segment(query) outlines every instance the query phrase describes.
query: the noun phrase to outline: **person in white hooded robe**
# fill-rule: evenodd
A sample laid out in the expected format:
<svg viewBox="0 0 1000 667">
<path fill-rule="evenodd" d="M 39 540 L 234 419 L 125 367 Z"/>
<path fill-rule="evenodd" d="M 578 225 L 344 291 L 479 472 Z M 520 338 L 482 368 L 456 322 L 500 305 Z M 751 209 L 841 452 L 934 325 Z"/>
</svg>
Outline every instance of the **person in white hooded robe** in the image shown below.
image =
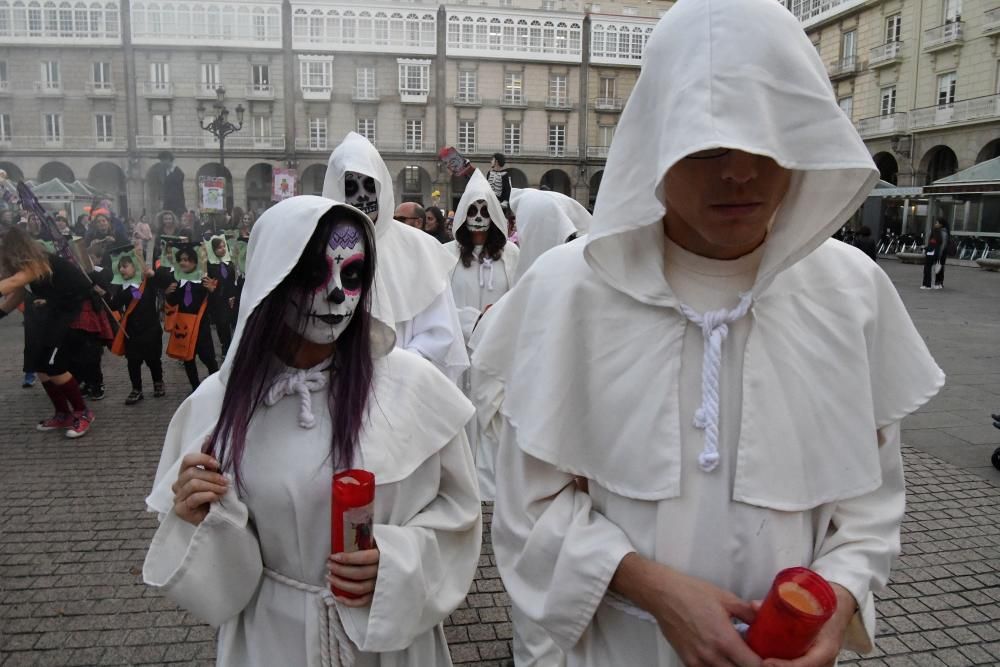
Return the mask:
<svg viewBox="0 0 1000 667">
<path fill-rule="evenodd" d="M 456 210 L 453 228 L 455 239 L 443 247 L 451 253 L 450 282 L 465 340 L 469 340 L 481 315 L 505 294 L 513 283 L 519 255 L 519 248 L 508 240 L 506 216 L 491 186 L 478 168 L 470 177 Z"/>
<path fill-rule="evenodd" d="M 576 240 L 588 232 L 593 217 L 579 202 L 561 193 L 531 189 L 513 189 L 509 203 L 515 216 L 520 240 L 518 265 L 512 282 L 512 288 L 536 261 L 551 249 Z M 482 378 L 474 366 L 470 371 L 471 398 L 477 409 L 476 417 L 478 426 L 476 464 L 481 494 L 484 500 L 494 500 L 496 491 L 496 461 L 499 435 L 503 422 L 500 410 L 502 387 L 488 377 Z M 565 656 L 545 630 L 527 618 L 512 599 L 511 617 L 513 633 L 512 652 L 516 667 L 531 666 L 560 667 L 565 664 Z M 483 315 L 469 343 L 470 352 L 474 352 L 493 321 L 496 310 L 492 309 Z"/>
<path fill-rule="evenodd" d="M 143 568 L 143 580 L 201 619 L 219 627 L 217 664 L 239 666 L 425 666 L 451 664 L 441 622 L 465 599 L 479 561 L 482 523 L 474 466 L 463 428 L 474 410 L 455 385 L 420 356 L 393 346 L 393 331 L 369 315 L 375 258 L 372 223 L 358 210 L 321 197 L 303 196 L 286 200 L 269 209 L 255 225 L 249 242 L 246 281 L 232 348 L 221 369 L 181 405 L 170 424 L 148 507 L 161 517 Z M 334 473 L 349 467 L 364 468 L 375 475 L 373 534 L 376 548 L 331 558 L 331 486 Z M 330 586 L 356 594 L 355 600 L 332 595 Z"/>
<path fill-rule="evenodd" d="M 771 0 L 679 0 L 658 24 L 647 44 L 642 71 L 616 131 L 588 239 L 556 248 L 535 264 L 499 306 L 472 359 L 476 370 L 492 377 L 503 397 L 493 539 L 499 570 L 515 606 L 548 632 L 572 665 L 761 665 L 733 627 L 734 617 L 750 622 L 778 571 L 790 566 L 809 566 L 832 583 L 839 607 L 805 657 L 782 664 L 806 667 L 833 665 L 842 647 L 869 652 L 875 637 L 874 591 L 885 585 L 898 545 L 905 496 L 898 422 L 936 394 L 944 380 L 885 273 L 856 249 L 828 239 L 860 205 L 879 176 L 865 146 L 836 103 L 824 65 L 792 14 Z"/>
<path fill-rule="evenodd" d="M 381 262 L 376 278 L 373 311 L 375 317 L 396 330 L 398 346 L 420 354 L 456 382 L 469 366 L 468 356 L 449 282 L 452 258 L 437 241 L 421 231 L 392 219 L 395 206 L 392 177 L 377 150 L 368 139 L 351 131 L 331 154 L 322 191 L 323 196 L 355 206 L 371 218 L 375 225 L 376 242 Z"/>
</svg>

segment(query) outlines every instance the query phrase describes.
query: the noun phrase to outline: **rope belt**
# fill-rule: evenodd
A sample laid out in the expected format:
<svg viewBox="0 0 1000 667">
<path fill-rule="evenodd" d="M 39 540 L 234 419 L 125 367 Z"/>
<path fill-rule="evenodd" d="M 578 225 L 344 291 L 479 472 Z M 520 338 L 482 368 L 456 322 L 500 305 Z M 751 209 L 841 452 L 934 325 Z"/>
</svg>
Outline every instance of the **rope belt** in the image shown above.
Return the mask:
<svg viewBox="0 0 1000 667">
<path fill-rule="evenodd" d="M 336 607 L 336 601 L 329 589 L 305 583 L 286 576 L 269 568 L 264 568 L 264 575 L 272 580 L 295 589 L 314 595 L 319 607 L 320 629 L 320 657 L 322 667 L 353 667 L 355 661 L 354 646 L 344 629 Z"/>
</svg>

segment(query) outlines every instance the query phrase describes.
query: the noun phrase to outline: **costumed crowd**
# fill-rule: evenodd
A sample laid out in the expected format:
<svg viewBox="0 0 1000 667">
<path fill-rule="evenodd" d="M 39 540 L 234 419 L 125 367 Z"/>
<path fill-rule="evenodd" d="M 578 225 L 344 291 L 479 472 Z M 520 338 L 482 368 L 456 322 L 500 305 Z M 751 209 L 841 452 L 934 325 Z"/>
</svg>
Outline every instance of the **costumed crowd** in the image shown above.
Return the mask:
<svg viewBox="0 0 1000 667">
<path fill-rule="evenodd" d="M 480 559 L 483 501 L 495 501 L 492 532 L 496 561 L 512 605 L 514 663 L 523 666 L 710 665 L 814 667 L 834 664 L 841 649 L 871 652 L 876 632 L 873 594 L 886 584 L 899 544 L 905 498 L 899 422 L 935 395 L 945 381 L 886 274 L 860 250 L 829 238 L 856 211 L 879 177 L 871 156 L 834 97 L 824 65 L 793 15 L 773 0 L 681 0 L 663 17 L 647 44 L 641 75 L 621 117 L 594 212 L 556 192 L 512 187 L 500 154 L 486 173 L 472 172 L 453 214 L 396 200 L 389 169 L 371 142 L 351 132 L 331 154 L 321 196 L 292 196 L 255 217 L 238 212 L 216 221 L 165 211 L 151 221 L 123 222 L 105 207 L 58 229 L 83 239 L 54 247 L 28 208 L 23 225 L 7 225 L 0 248 L 4 316 L 24 302 L 26 385 L 36 373 L 55 409 L 38 427 L 80 437 L 94 419 L 85 401 L 104 397 L 99 361 L 104 344 L 127 359 L 132 405 L 142 400 L 145 365 L 156 397 L 165 395 L 162 352 L 183 363 L 192 391 L 171 420 L 147 506 L 160 520 L 142 571 L 145 582 L 218 629 L 218 665 L 426 666 L 451 664 L 443 623 L 468 594 Z"/>
</svg>

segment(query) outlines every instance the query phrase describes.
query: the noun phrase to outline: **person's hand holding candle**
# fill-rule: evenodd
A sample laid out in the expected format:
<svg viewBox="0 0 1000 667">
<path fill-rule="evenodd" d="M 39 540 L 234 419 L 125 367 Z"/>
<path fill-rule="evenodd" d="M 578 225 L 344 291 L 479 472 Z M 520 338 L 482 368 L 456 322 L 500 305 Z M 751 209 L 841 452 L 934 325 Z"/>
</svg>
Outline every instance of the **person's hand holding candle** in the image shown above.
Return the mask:
<svg viewBox="0 0 1000 667">
<path fill-rule="evenodd" d="M 773 658 L 764 661 L 763 667 L 833 667 L 843 646 L 845 635 L 852 617 L 857 610 L 857 604 L 852 594 L 844 587 L 834 583 L 830 583 L 837 597 L 837 610 L 822 628 L 815 642 L 804 656 L 791 660 L 784 660 Z M 760 603 L 755 603 L 755 608 L 759 609 Z"/>
<path fill-rule="evenodd" d="M 373 549 L 351 552 L 343 552 L 331 555 L 328 559 L 327 565 L 328 572 L 327 581 L 330 586 L 338 590 L 350 593 L 359 597 L 349 598 L 342 596 L 335 596 L 338 602 L 348 607 L 362 607 L 371 604 L 377 580 L 380 553 L 377 547 Z"/>
</svg>

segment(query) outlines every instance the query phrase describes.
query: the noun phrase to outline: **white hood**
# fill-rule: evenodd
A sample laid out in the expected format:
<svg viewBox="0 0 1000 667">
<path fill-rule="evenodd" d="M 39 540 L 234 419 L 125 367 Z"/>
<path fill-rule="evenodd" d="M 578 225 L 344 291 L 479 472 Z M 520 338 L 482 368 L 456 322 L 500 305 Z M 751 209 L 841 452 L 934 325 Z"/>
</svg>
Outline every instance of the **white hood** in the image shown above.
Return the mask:
<svg viewBox="0 0 1000 667">
<path fill-rule="evenodd" d="M 477 200 L 485 201 L 490 212 L 492 225 L 503 233 L 504 237 L 508 237 L 506 221 L 506 217 L 500 204 L 489 183 L 481 171 L 477 169 L 470 178 L 458 206 L 455 210 L 455 216 L 453 222 L 453 233 L 463 226 L 466 222 L 468 208 Z"/>
<path fill-rule="evenodd" d="M 264 212 L 254 225 L 247 249 L 246 274 L 234 336 L 220 370 L 220 381 L 226 384 L 248 318 L 257 307 L 284 279 L 296 265 L 323 216 L 334 207 L 339 207 L 353 216 L 356 221 L 370 228 L 372 223 L 364 214 L 352 207 L 321 197 L 305 195 L 283 200 Z M 394 332 L 373 317 L 371 326 L 373 356 L 383 356 L 393 347 L 395 336 Z"/>
<path fill-rule="evenodd" d="M 393 219 L 395 205 L 391 175 L 376 148 L 365 138 L 352 131 L 331 154 L 323 186 L 323 197 L 343 202 L 345 172 L 351 171 L 369 175 L 377 182 L 378 190 L 379 212 L 375 227 L 379 269 L 377 273 L 372 312 L 377 319 L 394 328 L 412 320 L 427 309 L 449 286 L 449 273 L 454 263 L 452 255 L 442 247 L 440 243 L 429 235 Z"/>
<path fill-rule="evenodd" d="M 346 201 L 344 175 L 349 171 L 364 174 L 373 178 L 376 182 L 378 190 L 378 218 L 375 223 L 376 238 L 381 238 L 392 226 L 384 223 L 392 220 L 395 204 L 392 177 L 381 156 L 368 139 L 355 132 L 350 132 L 334 150 L 330 156 L 321 196 L 341 202 Z"/>
<path fill-rule="evenodd" d="M 676 305 L 663 273 L 663 178 L 670 167 L 689 153 L 723 146 L 770 157 L 783 167 L 796 171 L 768 236 L 754 292 L 758 296 L 777 274 L 817 248 L 856 211 L 879 177 L 863 141 L 836 102 L 824 63 L 794 17 L 777 2 L 761 0 L 681 0 L 664 15 L 647 44 L 642 72 L 624 110 L 610 150 L 585 254 L 588 263 L 607 283 L 647 304 Z M 740 35 L 739 39 L 721 39 L 719 35 Z"/>
<path fill-rule="evenodd" d="M 592 222 L 592 215 L 576 200 L 557 192 L 532 189 L 514 189 L 511 194 L 510 205 L 515 215 L 519 240 L 520 254 L 514 280 L 515 284 L 536 260 L 549 250 L 566 242 L 569 236 L 575 233 L 586 234 Z"/>
</svg>

